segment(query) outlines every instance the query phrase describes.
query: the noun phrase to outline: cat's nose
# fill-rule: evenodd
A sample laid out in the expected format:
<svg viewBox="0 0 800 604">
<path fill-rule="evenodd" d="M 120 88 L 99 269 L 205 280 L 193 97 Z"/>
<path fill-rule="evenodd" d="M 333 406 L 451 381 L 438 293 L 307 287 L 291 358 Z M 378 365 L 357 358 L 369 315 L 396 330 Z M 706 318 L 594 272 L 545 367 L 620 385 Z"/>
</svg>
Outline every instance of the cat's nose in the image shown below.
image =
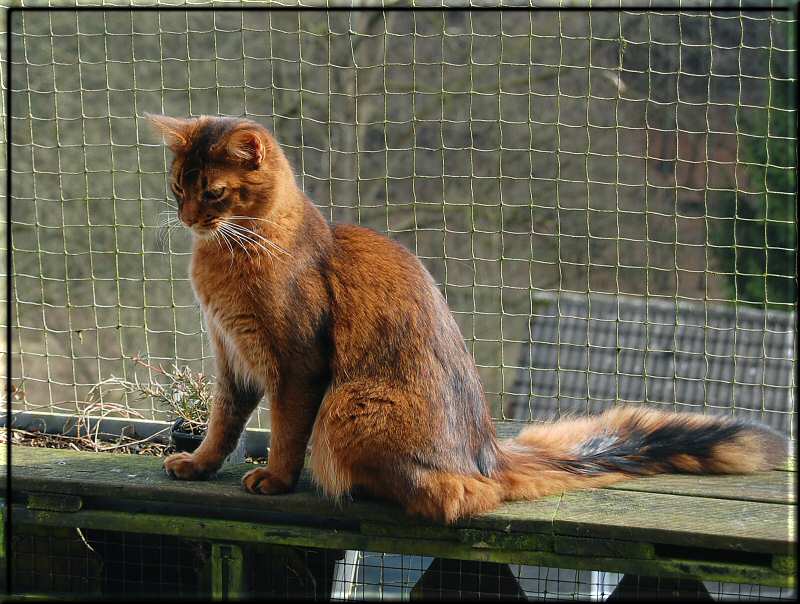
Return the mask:
<svg viewBox="0 0 800 604">
<path fill-rule="evenodd" d="M 194 210 L 185 203 L 179 212 L 179 217 L 183 224 L 189 228 L 191 228 L 200 221 L 200 216 L 198 212 Z"/>
</svg>

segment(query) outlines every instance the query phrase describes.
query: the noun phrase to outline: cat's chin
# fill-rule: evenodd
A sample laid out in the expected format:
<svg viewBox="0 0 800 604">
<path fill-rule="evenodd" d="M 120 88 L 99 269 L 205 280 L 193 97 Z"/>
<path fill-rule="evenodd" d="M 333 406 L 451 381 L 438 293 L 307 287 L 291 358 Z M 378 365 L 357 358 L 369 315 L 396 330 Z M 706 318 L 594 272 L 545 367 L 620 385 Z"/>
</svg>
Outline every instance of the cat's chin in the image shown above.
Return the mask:
<svg viewBox="0 0 800 604">
<path fill-rule="evenodd" d="M 216 232 L 218 230 L 217 227 L 209 228 L 197 228 L 195 226 L 188 228 L 191 232 L 193 237 L 199 240 L 203 241 L 207 241 L 213 239 Z"/>
</svg>

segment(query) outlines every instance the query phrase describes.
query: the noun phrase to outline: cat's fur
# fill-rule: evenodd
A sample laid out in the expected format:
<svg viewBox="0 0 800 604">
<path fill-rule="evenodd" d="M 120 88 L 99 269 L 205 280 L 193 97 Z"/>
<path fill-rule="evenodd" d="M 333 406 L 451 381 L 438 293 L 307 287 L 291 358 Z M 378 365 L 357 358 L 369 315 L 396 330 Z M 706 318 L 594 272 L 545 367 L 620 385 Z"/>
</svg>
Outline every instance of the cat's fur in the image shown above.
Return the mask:
<svg viewBox="0 0 800 604">
<path fill-rule="evenodd" d="M 621 407 L 599 416 L 530 427 L 514 440 L 498 442 L 474 363 L 440 292 L 420 261 L 402 246 L 364 227 L 328 224 L 296 184 L 292 170 L 279 145 L 265 128 L 248 120 L 208 117 L 186 120 L 149 115 L 175 155 L 170 177 L 181 220 L 195 232 L 190 279 L 204 314 L 217 362 L 217 393 L 206 438 L 193 454 L 179 453 L 165 459 L 165 470 L 177 479 L 201 479 L 214 473 L 233 449 L 248 417 L 265 393 L 271 402 L 272 443 L 267 467 L 250 470 L 242 480 L 249 492 L 274 495 L 294 489 L 310 439 L 312 476 L 327 494 L 336 497 L 357 490 L 399 502 L 408 512 L 447 522 L 489 510 L 506 500 L 535 498 L 573 488 L 604 485 L 627 477 L 661 472 L 740 473 L 772 468 L 786 457 L 786 441 L 768 428 L 731 419 Z"/>
</svg>

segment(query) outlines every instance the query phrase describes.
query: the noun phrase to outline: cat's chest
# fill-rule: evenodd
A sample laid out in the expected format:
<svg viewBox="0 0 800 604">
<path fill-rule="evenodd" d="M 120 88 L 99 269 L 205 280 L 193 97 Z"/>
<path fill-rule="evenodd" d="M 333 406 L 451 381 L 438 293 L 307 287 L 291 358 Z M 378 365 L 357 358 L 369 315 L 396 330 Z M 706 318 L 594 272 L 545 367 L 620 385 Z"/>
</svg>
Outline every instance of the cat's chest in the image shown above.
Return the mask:
<svg viewBox="0 0 800 604">
<path fill-rule="evenodd" d="M 193 279 L 193 288 L 206 320 L 221 330 L 231 338 L 238 340 L 241 335 L 253 336 L 263 334 L 270 323 L 274 323 L 276 318 L 270 309 L 274 309 L 274 305 L 270 304 L 270 294 L 259 288 L 257 283 L 245 279 L 237 280 L 227 285 Z"/>
<path fill-rule="evenodd" d="M 232 264 L 228 262 L 214 264 L 216 258 L 192 255 L 191 280 L 195 295 L 202 309 L 208 327 L 216 331 L 224 338 L 224 342 L 228 350 L 246 358 L 255 354 L 270 358 L 276 363 L 284 361 L 314 345 L 314 331 L 311 326 L 315 315 L 302 288 L 291 286 L 294 282 L 278 270 Z"/>
<path fill-rule="evenodd" d="M 207 329 L 214 335 L 217 346 L 216 353 L 224 355 L 236 375 L 257 377 L 268 388 L 269 381 L 265 376 L 264 369 L 270 367 L 276 368 L 279 364 L 279 359 L 272 353 L 275 349 L 272 340 L 273 331 L 270 327 L 274 322 L 267 312 L 257 303 L 255 294 L 251 291 L 243 292 L 241 287 L 234 289 L 221 289 L 206 282 L 197 282 L 193 281 L 196 296 L 201 307 Z"/>
<path fill-rule="evenodd" d="M 211 313 L 217 315 L 256 315 L 264 317 L 270 315 L 270 309 L 275 309 L 275 296 L 280 296 L 280 291 L 269 285 L 275 281 L 275 276 L 267 273 L 264 267 L 253 267 L 237 259 L 233 260 L 225 256 L 203 250 L 196 250 L 192 255 L 190 270 L 191 283 L 197 300 L 200 304 L 205 314 Z"/>
<path fill-rule="evenodd" d="M 275 306 L 271 289 L 265 286 L 262 279 L 258 276 L 242 270 L 237 266 L 213 267 L 207 262 L 199 266 L 195 260 L 191 269 L 191 281 L 195 296 L 201 307 L 207 322 L 220 330 L 232 341 L 245 346 L 244 340 L 250 341 L 255 336 L 262 336 L 267 330 L 268 325 L 275 322 L 274 312 Z"/>
</svg>

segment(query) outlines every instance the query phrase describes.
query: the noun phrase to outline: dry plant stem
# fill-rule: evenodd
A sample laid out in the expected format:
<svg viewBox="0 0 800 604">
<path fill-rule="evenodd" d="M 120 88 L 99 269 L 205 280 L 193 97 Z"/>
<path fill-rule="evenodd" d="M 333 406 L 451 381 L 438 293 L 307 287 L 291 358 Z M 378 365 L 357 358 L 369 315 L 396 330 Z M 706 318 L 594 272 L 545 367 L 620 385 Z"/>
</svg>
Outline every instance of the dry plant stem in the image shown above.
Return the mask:
<svg viewBox="0 0 800 604">
<path fill-rule="evenodd" d="M 138 452 L 140 445 L 152 446 L 162 452 L 166 447 L 151 441 L 172 428 L 167 427 L 145 438 L 128 437 L 124 434 L 116 435 L 102 434 L 101 429 L 102 420 L 110 417 L 145 419 L 142 414 L 124 404 L 103 400 L 104 393 L 118 392 L 138 400 L 152 399 L 169 410 L 170 414 L 184 419 L 184 424 L 191 433 L 203 433 L 207 425 L 212 392 L 211 384 L 203 373 L 195 373 L 189 367 L 165 369 L 162 365 L 152 365 L 135 355 L 134 362 L 167 379 L 167 383 L 140 383 L 137 377 L 127 380 L 113 376 L 97 384 L 89 392 L 88 401 L 75 401 L 78 412 L 75 418 L 68 420 L 64 427 L 65 431 L 75 428 L 76 436 L 57 435 L 21 430 L 14 430 L 15 439 L 24 441 L 31 446 L 46 446 L 103 452 L 120 451 Z"/>
<path fill-rule="evenodd" d="M 183 426 L 191 433 L 195 434 L 204 432 L 208 422 L 213 390 L 211 383 L 203 373 L 196 373 L 189 367 L 180 368 L 175 365 L 168 369 L 161 365 L 150 364 L 137 355 L 132 361 L 146 368 L 153 373 L 166 379 L 166 383 L 153 382 L 141 384 L 137 376 L 130 380 L 112 377 L 96 385 L 90 393 L 90 398 L 96 399 L 100 398 L 103 386 L 108 391 L 118 391 L 137 400 L 151 399 L 159 406 L 166 409 L 172 416 L 184 419 Z"/>
<path fill-rule="evenodd" d="M 50 434 L 42 432 L 35 432 L 12 428 L 12 443 L 16 445 L 44 448 L 69 449 L 76 451 L 107 452 L 161 456 L 170 448 L 166 444 L 152 442 L 152 437 L 138 440 L 124 440 L 129 437 L 121 437 L 121 442 L 108 447 L 101 446 L 90 438 L 84 437 L 75 437 L 58 434 Z M 6 438 L 5 431 L 0 436 L 0 442 L 5 442 Z"/>
</svg>

